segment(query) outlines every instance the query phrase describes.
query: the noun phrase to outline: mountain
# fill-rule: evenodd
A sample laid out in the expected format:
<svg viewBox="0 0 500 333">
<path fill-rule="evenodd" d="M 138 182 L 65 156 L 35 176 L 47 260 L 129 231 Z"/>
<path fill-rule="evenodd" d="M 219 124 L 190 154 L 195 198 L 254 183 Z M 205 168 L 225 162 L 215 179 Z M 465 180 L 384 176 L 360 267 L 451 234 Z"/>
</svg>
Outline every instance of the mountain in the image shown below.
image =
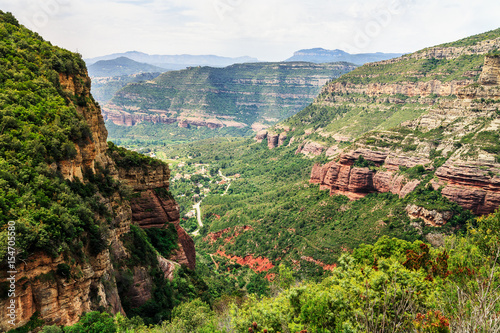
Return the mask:
<svg viewBox="0 0 500 333">
<path fill-rule="evenodd" d="M 121 57 L 125 57 L 135 61 L 173 70 L 183 69 L 192 66 L 201 66 L 224 67 L 237 63 L 256 62 L 259 60 L 248 56 L 232 58 L 213 55 L 190 55 L 186 54 L 180 55 L 151 55 L 136 51 L 130 51 L 123 53 L 116 53 L 99 57 L 92 58 L 84 60 L 89 66 L 101 60 L 112 60 Z"/>
<path fill-rule="evenodd" d="M 150 81 L 159 76 L 162 72 L 154 72 L 150 73 L 143 73 L 120 76 L 108 77 L 92 77 L 92 84 L 91 91 L 92 95 L 100 105 L 104 105 L 109 102 L 118 91 L 130 83 L 135 83 L 145 81 Z"/>
<path fill-rule="evenodd" d="M 1 145 L 0 154 L 0 284 L 1 288 L 0 307 L 15 307 L 15 311 L 0 311 L 0 331 L 6 331 L 25 325 L 20 331 L 30 331 L 43 324 L 69 325 L 75 323 L 83 313 L 99 309 L 115 314 L 142 315 L 147 323 L 169 317 L 173 306 L 188 295 L 178 292 L 178 283 L 191 290 L 204 290 L 193 286 L 194 277 L 186 272 L 195 268 L 195 251 L 192 239 L 180 226 L 178 206 L 169 192 L 170 171 L 167 164 L 107 143 L 107 133 L 100 109 L 90 94 L 90 82 L 84 62 L 78 55 L 52 45 L 19 24 L 12 14 L 0 12 L 0 42 L 2 69 L 0 88 L 4 97 L 0 102 Z M 11 274 L 15 274 L 15 288 L 10 281 Z"/>
<path fill-rule="evenodd" d="M 172 124 L 174 128 L 204 127 L 223 130 L 240 129 L 245 134 L 252 129 L 258 130 L 266 127 L 294 114 L 311 102 L 326 82 L 355 68 L 352 64 L 344 63 L 318 64 L 292 62 L 288 63 L 260 63 L 236 64 L 224 68 L 194 67 L 179 71 L 167 72 L 148 82 L 130 84 L 116 93 L 111 102 L 103 107 L 103 115 L 108 122 L 123 126 L 135 126 L 141 123 L 141 136 L 148 136 L 147 124 Z M 112 139 L 123 139 L 127 134 L 115 135 L 115 129 L 124 132 L 111 125 Z M 130 128 L 128 134 L 136 129 Z"/>
<path fill-rule="evenodd" d="M 109 60 L 101 60 L 96 62 L 89 66 L 88 65 L 88 70 L 90 77 L 110 77 L 130 75 L 144 73 L 163 72 L 167 71 L 167 69 L 155 66 L 145 63 L 141 63 L 130 59 L 125 57 L 120 57 L 115 59 Z"/>
<path fill-rule="evenodd" d="M 284 61 L 299 61 L 319 63 L 324 63 L 344 61 L 360 65 L 370 62 L 380 61 L 398 57 L 402 55 L 401 53 L 383 53 L 379 52 L 375 53 L 350 54 L 344 51 L 338 49 L 332 50 L 328 50 L 321 48 L 315 48 L 311 49 L 305 49 L 295 52 L 293 56 Z"/>
<path fill-rule="evenodd" d="M 478 214 L 492 213 L 500 205 L 500 178 L 499 107 L 500 59 L 498 55 L 500 44 L 500 28 L 489 32 L 454 42 L 436 46 L 394 59 L 364 65 L 325 86 L 317 99 L 301 112 L 278 125 L 269 137 L 274 147 L 278 132 L 301 142 L 300 150 L 319 155 L 326 150 L 333 160 L 323 166 L 317 165 L 312 170 L 311 181 L 320 184 L 332 194 L 342 194 L 354 199 L 376 192 L 392 192 L 402 197 L 427 184 L 447 198 Z M 421 217 L 431 225 L 442 225 L 448 218 L 431 213 L 433 205 L 422 204 L 408 208 L 414 216 Z"/>
</svg>

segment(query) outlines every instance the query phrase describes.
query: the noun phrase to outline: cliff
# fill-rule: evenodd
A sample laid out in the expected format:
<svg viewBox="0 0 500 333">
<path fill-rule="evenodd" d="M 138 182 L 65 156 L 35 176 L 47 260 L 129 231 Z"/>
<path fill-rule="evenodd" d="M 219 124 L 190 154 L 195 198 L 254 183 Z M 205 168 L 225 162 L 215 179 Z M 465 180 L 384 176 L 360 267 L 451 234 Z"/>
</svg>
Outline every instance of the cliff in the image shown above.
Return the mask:
<svg viewBox="0 0 500 333">
<path fill-rule="evenodd" d="M 498 155 L 500 151 L 498 129 L 500 124 L 498 112 L 500 105 L 498 98 L 500 71 L 500 58 L 495 56 L 486 56 L 477 82 L 456 90 L 458 98 L 451 100 L 442 100 L 430 108 L 427 114 L 421 116 L 414 120 L 402 123 L 400 127 L 387 131 L 378 131 L 370 132 L 358 139 L 349 152 L 340 154 L 338 158 L 324 166 L 314 165 L 311 174 L 311 182 L 320 184 L 323 189 L 329 189 L 331 194 L 344 194 L 352 200 L 373 192 L 391 192 L 403 197 L 415 189 L 424 179 L 423 175 L 433 175 L 430 183 L 436 190 L 440 189 L 443 196 L 478 214 L 486 214 L 494 212 L 500 206 L 500 167 Z M 428 213 L 423 213 L 414 207 L 408 212 L 412 216 L 424 216 L 424 220 L 433 225 L 442 225 L 443 218 L 438 218 L 439 222 L 431 221 Z M 355 167 L 360 156 L 371 163 L 369 167 Z M 419 170 L 420 175 L 410 172 Z"/>
<path fill-rule="evenodd" d="M 164 73 L 153 80 L 147 82 L 130 84 L 116 93 L 111 102 L 102 107 L 105 120 L 121 126 L 134 126 L 138 124 L 160 123 L 165 124 L 177 123 L 178 127 L 199 126 L 215 129 L 223 127 L 251 127 L 257 129 L 264 128 L 295 113 L 312 101 L 325 83 L 356 67 L 349 63 L 317 64 L 293 62 L 295 63 L 254 63 L 236 64 L 223 68 L 193 67 L 183 70 Z"/>
<path fill-rule="evenodd" d="M 167 165 L 131 153 L 128 157 L 139 163 L 135 170 L 123 168 L 123 158 L 108 150 L 107 134 L 100 108 L 90 94 L 90 81 L 82 61 L 78 56 L 54 47 L 18 24 L 11 16 L 0 12 L 0 24 L 7 26 L 12 33 L 13 53 L 17 42 L 30 52 L 40 51 L 27 58 L 40 64 L 35 66 L 29 65 L 40 89 L 31 92 L 33 104 L 22 102 L 24 115 L 40 110 L 40 105 L 51 99 L 51 112 L 59 112 L 55 115 L 19 117 L 18 123 L 34 127 L 43 122 L 40 132 L 46 135 L 39 138 L 37 149 L 47 154 L 25 153 L 32 143 L 31 138 L 25 139 L 26 147 L 16 147 L 12 151 L 22 158 L 33 158 L 24 172 L 37 169 L 38 183 L 33 185 L 37 193 L 33 200 L 38 206 L 22 209 L 13 216 L 2 215 L 1 226 L 6 223 L 5 218 L 15 221 L 18 229 L 16 248 L 16 292 L 14 297 L 0 296 L 0 306 L 6 310 L 12 299 L 17 307 L 15 325 L 8 324 L 7 311 L 0 311 L 0 330 L 7 330 L 25 325 L 36 311 L 46 324 L 69 325 L 75 323 L 83 313 L 100 308 L 113 313 L 124 312 L 123 295 L 142 294 L 138 299 L 131 298 L 126 302 L 129 308 L 139 306 L 152 297 L 152 286 L 144 282 L 151 279 L 151 265 L 137 265 L 133 267 L 135 283 L 125 290 L 117 288 L 117 280 L 125 266 L 117 267 L 119 261 L 132 256 L 124 241 L 134 223 L 144 228 L 166 228 L 173 224 L 178 242 L 177 249 L 169 258 L 195 269 L 195 251 L 193 242 L 179 225 L 178 207 L 173 198 L 160 198 L 155 192 L 168 192 L 169 169 Z M 166 277 L 171 277 L 173 263 L 158 255 L 158 262 Z M 146 222 L 141 212 L 150 208 L 158 213 L 152 224 Z M 7 267 L 2 257 L 0 283 L 3 287 L 7 282 Z M 9 157 L 2 153 L 0 161 L 16 174 L 16 164 L 9 164 Z M 3 134 L 14 138 L 19 133 L 4 125 Z M 152 203 L 141 200 L 146 194 L 157 200 Z M 24 187 L 31 186 L 32 180 L 24 178 Z M 139 195 L 127 194 L 127 186 Z M 48 188 L 45 196 L 45 184 L 52 184 L 53 188 Z M 6 122 L 6 115 L 2 113 L 0 121 Z M 61 129 L 63 122 L 68 123 L 65 131 Z M 58 61 L 62 58 L 66 59 L 66 63 Z M 7 64 L 15 67 L 14 61 Z M 13 105 L 19 102 L 13 99 Z"/>
</svg>

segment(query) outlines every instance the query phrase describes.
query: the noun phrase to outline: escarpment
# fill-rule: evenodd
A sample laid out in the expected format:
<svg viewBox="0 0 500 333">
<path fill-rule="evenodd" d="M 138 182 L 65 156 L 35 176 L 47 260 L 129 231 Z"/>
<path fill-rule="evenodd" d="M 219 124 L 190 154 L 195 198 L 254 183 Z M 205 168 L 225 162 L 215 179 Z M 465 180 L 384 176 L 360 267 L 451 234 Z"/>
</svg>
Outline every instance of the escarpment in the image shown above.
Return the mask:
<svg viewBox="0 0 500 333">
<path fill-rule="evenodd" d="M 67 213 L 56 215 L 42 215 L 31 222 L 42 232 L 28 235 L 37 239 L 45 237 L 45 249 L 39 247 L 21 248 L 22 244 L 16 244 L 16 290 L 13 296 L 0 295 L 0 307 L 5 310 L 11 301 L 15 301 L 17 312 L 13 326 L 7 311 L 0 311 L 0 331 L 5 331 L 25 325 L 36 312 L 44 324 L 71 325 L 78 321 L 83 313 L 101 308 L 111 313 L 125 313 L 126 308 L 123 297 L 127 297 L 127 308 L 139 307 L 152 298 L 153 288 L 151 272 L 158 266 L 166 278 L 172 278 L 173 269 L 180 264 L 195 269 L 195 251 L 192 239 L 179 225 L 178 205 L 168 192 L 170 172 L 167 165 L 131 152 L 126 153 L 124 158 L 115 154 L 117 148 L 108 148 L 107 133 L 100 108 L 90 94 L 90 80 L 79 56 L 55 48 L 38 38 L 33 38 L 44 51 L 31 58 L 55 65 L 47 72 L 38 72 L 41 89 L 64 111 L 75 110 L 79 118 L 75 120 L 71 129 L 54 133 L 54 138 L 61 138 L 63 132 L 73 144 L 64 143 L 65 154 L 61 154 L 52 146 L 59 158 L 47 158 L 46 170 L 39 166 L 37 170 L 42 170 L 39 179 L 60 183 L 67 198 L 76 197 L 91 204 L 78 206 L 78 214 L 70 220 Z M 130 266 L 127 260 L 133 257 L 129 239 L 135 224 L 141 227 L 174 230 L 175 250 L 165 257 L 156 252 L 153 263 L 140 263 Z M 58 249 L 46 250 L 49 244 L 60 242 L 55 233 L 49 233 L 41 227 L 51 224 L 51 230 L 72 233 Z M 132 271 L 133 284 L 118 288 L 119 280 L 125 272 Z M 0 279 L 2 287 L 8 283 L 9 271 L 2 260 Z M 62 54 L 71 65 L 62 70 L 57 57 L 50 58 L 54 53 Z M 53 203 L 49 196 L 44 202 L 48 210 L 56 208 L 60 210 L 64 202 Z M 31 38 L 32 33 L 21 27 L 12 25 L 10 30 L 19 32 Z M 23 219 L 14 221 L 25 228 L 30 225 Z M 27 232 L 20 227 L 19 238 L 26 237 Z M 61 122 L 62 115 L 54 116 L 56 125 Z M 126 167 L 130 160 L 134 167 Z"/>
<path fill-rule="evenodd" d="M 150 81 L 130 84 L 116 93 L 112 100 L 103 107 L 103 115 L 105 120 L 120 126 L 134 126 L 138 124 L 175 124 L 183 128 L 207 127 L 211 129 L 219 129 L 224 127 L 245 128 L 265 128 L 295 113 L 312 101 L 325 83 L 355 68 L 355 65 L 347 63 L 335 63 L 315 64 L 302 62 L 288 63 L 248 63 L 232 65 L 224 68 L 194 67 L 178 71 L 167 72 Z"/>
<path fill-rule="evenodd" d="M 428 113 L 390 130 L 368 132 L 357 140 L 348 152 L 340 154 L 337 158 L 325 165 L 316 165 L 312 168 L 310 183 L 320 183 L 321 188 L 330 190 L 330 194 L 344 194 L 353 200 L 374 192 L 390 192 L 403 197 L 412 191 L 423 182 L 428 182 L 435 190 L 440 189 L 442 195 L 477 214 L 486 214 L 494 212 L 500 206 L 500 143 L 498 131 L 500 127 L 500 105 L 499 94 L 500 62 L 498 56 L 486 56 L 478 81 L 457 91 L 458 98 L 440 101 L 429 109 Z M 430 216 L 428 212 L 424 213 L 412 206 L 412 216 Z M 433 225 L 442 225 L 446 219 L 441 218 L 438 223 L 428 222 Z"/>
</svg>

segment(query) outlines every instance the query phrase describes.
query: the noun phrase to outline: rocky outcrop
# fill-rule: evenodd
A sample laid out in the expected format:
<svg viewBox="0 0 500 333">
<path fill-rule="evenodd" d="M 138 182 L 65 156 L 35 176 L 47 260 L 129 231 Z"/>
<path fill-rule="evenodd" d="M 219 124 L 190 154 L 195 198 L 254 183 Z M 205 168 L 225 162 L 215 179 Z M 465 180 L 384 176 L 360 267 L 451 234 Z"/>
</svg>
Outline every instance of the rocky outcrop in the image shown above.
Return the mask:
<svg viewBox="0 0 500 333">
<path fill-rule="evenodd" d="M 443 100 L 417 119 L 403 123 L 404 129 L 398 132 L 373 132 L 356 142 L 357 149 L 340 155 L 338 159 L 323 166 L 315 165 L 312 170 L 310 182 L 320 184 L 321 188 L 330 190 L 332 194 L 345 194 L 352 200 L 372 192 L 391 192 L 403 197 L 415 189 L 421 181 L 417 179 L 409 179 L 402 171 L 420 164 L 429 172 L 434 172 L 435 179 L 430 182 L 435 189 L 441 188 L 442 195 L 477 214 L 493 213 L 500 205 L 500 167 L 497 150 L 498 142 L 497 134 L 500 124 L 497 111 L 500 107 L 500 57 L 486 55 L 483 68 L 477 83 L 472 84 L 457 91 L 458 99 Z M 442 225 L 448 219 L 411 206 L 411 216 L 421 217 L 431 225 Z M 434 171 L 433 161 L 428 158 L 431 152 L 439 152 L 438 156 L 447 161 Z M 372 162 L 372 168 L 359 168 L 353 167 L 355 161 L 361 154 L 365 160 Z M 411 142 L 414 146 L 407 152 L 400 148 L 404 142 Z M 376 148 L 379 141 L 383 146 L 392 148 Z M 429 132 L 433 130 L 438 134 L 434 138 Z M 415 135 L 412 131 L 426 134 Z"/>
<path fill-rule="evenodd" d="M 453 216 L 453 212 L 449 211 L 428 210 L 422 207 L 413 204 L 406 206 L 406 210 L 408 215 L 411 219 L 417 219 L 419 218 L 423 220 L 425 224 L 431 226 L 435 227 L 442 226 L 448 222 Z"/>
<path fill-rule="evenodd" d="M 482 85 L 500 85 L 500 56 L 486 56 L 482 72 L 479 78 L 479 83 Z"/>
<path fill-rule="evenodd" d="M 257 133 L 254 139 L 259 143 L 261 143 L 265 138 L 266 140 L 267 136 L 268 132 L 266 130 L 262 130 L 258 132 Z"/>
<path fill-rule="evenodd" d="M 180 216 L 179 211 L 179 207 L 173 198 L 166 196 L 165 192 L 157 190 L 162 188 L 157 188 L 146 190 L 138 190 L 137 194 L 131 199 L 132 217 L 133 222 L 143 228 L 165 228 L 170 223 L 174 225 L 177 231 L 178 237 L 178 248 L 173 255 L 169 258 L 177 263 L 186 265 L 191 269 L 195 269 L 195 258 L 196 254 L 193 240 L 184 230 L 179 223 Z"/>
<path fill-rule="evenodd" d="M 410 59 L 455 59 L 461 56 L 466 55 L 488 54 L 493 50 L 500 48 L 500 38 L 496 38 L 494 39 L 478 41 L 472 45 L 453 47 L 439 46 L 427 48 L 423 50 L 397 58 L 391 59 L 369 64 L 365 64 L 365 66 L 377 66 L 401 62 Z"/>
<path fill-rule="evenodd" d="M 440 96 L 448 96 L 456 94 L 463 88 L 474 82 L 471 78 L 470 80 L 455 80 L 448 82 L 442 82 L 437 80 L 433 80 L 422 82 L 404 82 L 391 84 L 377 83 L 370 83 L 365 85 L 341 82 L 336 82 L 325 87 L 323 92 L 330 93 L 343 94 L 352 93 L 365 94 L 369 96 L 393 95 L 400 94 L 411 97 L 416 96 L 428 96 L 432 94 Z"/>
<path fill-rule="evenodd" d="M 103 166 L 110 164 L 109 158 L 105 153 L 107 149 L 107 131 L 98 105 L 92 102 L 87 102 L 85 106 L 76 105 L 77 112 L 82 115 L 90 129 L 91 136 L 87 141 L 75 143 L 77 153 L 75 157 L 70 160 L 59 161 L 55 166 L 62 174 L 65 179 L 73 180 L 74 178 L 83 179 L 83 174 L 85 169 L 89 169 L 95 173 L 96 162 Z M 90 91 L 90 79 L 85 72 L 79 75 L 69 76 L 65 74 L 59 74 L 59 79 L 60 85 L 63 91 L 70 96 L 76 96 L 82 100 L 91 100 Z"/>
<path fill-rule="evenodd" d="M 324 146 L 318 143 L 311 141 L 309 141 L 301 144 L 296 151 L 295 154 L 297 154 L 301 153 L 307 156 L 308 155 L 318 156 L 322 153 L 325 148 Z"/>
<path fill-rule="evenodd" d="M 16 327 L 25 324 L 36 311 L 47 324 L 62 325 L 77 322 L 82 313 L 97 309 L 97 306 L 102 306 L 109 311 L 115 313 L 123 311 L 114 279 L 113 268 L 109 264 L 110 260 L 108 251 L 104 251 L 89 262 L 70 265 L 71 275 L 65 275 L 59 267 L 66 262 L 62 255 L 56 258 L 51 257 L 41 252 L 34 253 L 24 262 L 18 264 L 16 278 L 16 295 L 15 299 L 17 307 L 16 320 Z M 13 328 L 8 323 L 7 311 L 0 311 L 0 330 L 7 330 Z M 93 294 L 101 296 L 99 302 L 92 300 Z M 7 307 L 2 299 L 1 303 Z"/>
<path fill-rule="evenodd" d="M 137 108 L 129 108 L 125 109 L 113 104 L 108 104 L 102 108 L 102 115 L 104 120 L 113 122 L 115 125 L 124 126 L 134 126 L 142 123 L 165 124 L 169 124 L 178 123 L 178 127 L 188 128 L 192 126 L 207 127 L 211 129 L 215 129 L 225 127 L 231 127 L 242 128 L 248 125 L 247 124 L 226 119 L 218 119 L 210 116 L 198 117 L 189 117 L 173 115 L 166 111 L 162 110 L 152 110 L 148 113 L 144 112 L 139 112 Z"/>
<path fill-rule="evenodd" d="M 276 148 L 278 146 L 279 140 L 279 134 L 272 133 L 268 133 L 267 135 L 268 147 L 270 149 Z"/>
<path fill-rule="evenodd" d="M 287 136 L 286 132 L 282 132 L 284 133 L 280 133 L 279 136 L 278 143 L 278 147 L 282 146 L 283 145 L 284 145 L 286 138 L 287 140 Z"/>
<path fill-rule="evenodd" d="M 358 199 L 370 193 L 377 192 L 381 193 L 390 192 L 403 197 L 416 188 L 420 182 L 419 180 L 409 180 L 400 170 L 399 166 L 409 168 L 418 165 L 422 165 L 430 163 L 428 159 L 407 156 L 403 155 L 391 155 L 386 151 L 373 151 L 366 149 L 361 149 L 341 154 L 337 161 L 332 161 L 323 166 L 317 164 L 313 166 L 311 173 L 310 183 L 318 183 L 322 189 L 329 189 L 331 194 L 340 194 L 345 195 L 352 200 Z M 374 168 L 364 167 L 355 167 L 355 161 L 361 156 L 373 164 Z"/>
<path fill-rule="evenodd" d="M 384 152 L 371 152 L 367 150 L 360 150 L 342 154 L 338 161 L 333 161 L 322 166 L 317 164 L 312 167 L 310 183 L 318 183 L 322 189 L 329 189 L 331 194 L 340 194 L 345 195 L 351 199 L 356 199 L 364 196 L 369 193 L 376 192 L 382 193 L 390 192 L 403 197 L 414 190 L 421 181 L 417 179 L 410 179 L 403 173 L 399 171 L 400 167 L 409 168 L 420 165 L 432 168 L 429 159 L 401 155 L 397 156 Z M 500 167 L 494 164 L 455 162 L 449 161 L 435 171 L 436 180 L 431 182 L 435 189 L 442 188 L 442 195 L 477 214 L 485 214 L 493 212 L 500 206 Z M 354 158 L 359 155 L 379 166 L 375 169 L 353 167 Z"/>
<path fill-rule="evenodd" d="M 432 182 L 435 188 L 443 186 L 442 194 L 463 207 L 472 211 L 477 214 L 485 214 L 494 212 L 500 205 L 500 166 L 493 164 L 458 162 L 449 161 L 435 171 L 438 181 Z"/>
</svg>

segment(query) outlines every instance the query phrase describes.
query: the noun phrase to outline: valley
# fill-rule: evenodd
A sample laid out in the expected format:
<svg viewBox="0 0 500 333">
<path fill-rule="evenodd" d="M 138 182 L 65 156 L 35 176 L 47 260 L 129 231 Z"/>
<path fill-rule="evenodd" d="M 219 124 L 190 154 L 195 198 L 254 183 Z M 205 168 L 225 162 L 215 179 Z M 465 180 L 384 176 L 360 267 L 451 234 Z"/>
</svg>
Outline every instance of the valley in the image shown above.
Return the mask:
<svg viewBox="0 0 500 333">
<path fill-rule="evenodd" d="M 154 56 L 130 51 L 137 73 L 123 73 L 121 64 L 111 63 L 111 76 L 92 81 L 81 55 L 56 47 L 25 27 L 11 14 L 0 11 L 0 270 L 0 307 L 17 306 L 14 312 L 0 311 L 0 330 L 12 333 L 177 332 L 219 333 L 310 332 L 326 333 L 403 332 L 498 332 L 500 328 L 500 134 L 500 29 L 360 66 L 343 62 L 321 64 L 298 62 L 232 64 L 223 68 L 197 66 L 161 73 L 141 73 L 167 61 L 180 64 L 192 56 Z M 294 56 L 348 56 L 339 50 L 301 50 Z M 91 84 L 110 85 L 95 96 L 110 100 L 101 106 L 91 92 Z M 234 58 L 198 56 L 197 61 L 233 62 Z M 11 293 L 11 274 L 15 274 L 15 293 Z M 357 56 L 389 56 L 377 53 Z"/>
</svg>

